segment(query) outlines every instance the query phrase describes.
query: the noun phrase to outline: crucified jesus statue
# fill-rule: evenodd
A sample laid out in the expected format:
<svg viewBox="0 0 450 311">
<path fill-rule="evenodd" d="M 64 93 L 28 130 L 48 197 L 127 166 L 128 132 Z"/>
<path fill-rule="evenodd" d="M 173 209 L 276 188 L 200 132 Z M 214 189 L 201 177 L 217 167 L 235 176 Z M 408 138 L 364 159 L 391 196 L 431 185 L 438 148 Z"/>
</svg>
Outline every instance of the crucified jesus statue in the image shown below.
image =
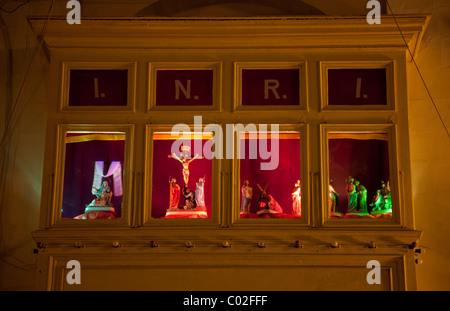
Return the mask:
<svg viewBox="0 0 450 311">
<path fill-rule="evenodd" d="M 181 163 L 183 167 L 183 172 L 182 170 L 183 175 L 183 179 L 186 187 L 188 185 L 189 175 L 190 174 L 189 169 L 189 164 L 196 159 L 200 157 L 199 156 L 197 153 L 193 158 L 189 159 L 184 155 L 181 153 L 179 158 L 174 152 L 171 157 L 172 157 L 176 159 Z"/>
</svg>

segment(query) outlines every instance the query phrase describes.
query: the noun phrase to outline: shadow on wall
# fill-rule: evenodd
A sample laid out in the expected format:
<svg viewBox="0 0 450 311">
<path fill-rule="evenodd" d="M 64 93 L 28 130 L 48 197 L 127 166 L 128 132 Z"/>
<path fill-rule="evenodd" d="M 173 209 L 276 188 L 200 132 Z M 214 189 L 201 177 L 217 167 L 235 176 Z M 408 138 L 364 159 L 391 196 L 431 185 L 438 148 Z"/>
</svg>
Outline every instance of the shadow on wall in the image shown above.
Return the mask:
<svg viewBox="0 0 450 311">
<path fill-rule="evenodd" d="M 192 0 L 188 1 L 182 0 L 157 0 L 145 7 L 134 14 L 137 17 L 153 16 L 164 17 L 219 17 L 278 16 L 313 16 L 336 15 L 364 15 L 367 11 L 367 4 L 368 0 L 309 0 L 305 1 L 295 0 L 285 0 L 281 1 L 273 0 Z M 380 2 L 382 14 L 386 14 L 386 0 L 377 0 Z"/>
</svg>

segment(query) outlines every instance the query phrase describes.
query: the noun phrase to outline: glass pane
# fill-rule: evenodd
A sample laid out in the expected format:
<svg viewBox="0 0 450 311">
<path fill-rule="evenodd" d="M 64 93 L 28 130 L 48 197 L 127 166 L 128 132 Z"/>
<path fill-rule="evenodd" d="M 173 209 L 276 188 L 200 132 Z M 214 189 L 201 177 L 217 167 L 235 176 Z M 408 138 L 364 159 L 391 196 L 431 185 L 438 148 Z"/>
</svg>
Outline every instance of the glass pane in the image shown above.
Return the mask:
<svg viewBox="0 0 450 311">
<path fill-rule="evenodd" d="M 242 69 L 242 106 L 256 106 L 273 105 L 277 106 L 282 105 L 299 105 L 299 89 L 300 85 L 299 76 L 299 69 Z"/>
<path fill-rule="evenodd" d="M 212 153 L 203 148 L 208 144 L 209 145 L 212 134 L 204 133 L 190 133 L 172 137 L 171 132 L 155 132 L 153 135 L 153 149 L 152 162 L 153 160 L 151 218 L 207 218 L 211 217 L 211 201 L 212 157 Z"/>
<path fill-rule="evenodd" d="M 386 133 L 329 133 L 328 139 L 329 155 L 329 174 L 330 178 L 329 193 L 329 209 L 331 218 L 390 218 L 392 214 L 391 196 L 389 182 L 389 165 L 388 138 Z"/>
<path fill-rule="evenodd" d="M 258 132 L 252 133 L 247 132 L 240 134 L 240 218 L 301 218 L 301 192 L 300 169 L 300 132 L 280 132 L 276 134 Z"/>
<path fill-rule="evenodd" d="M 128 70 L 122 70 L 70 70 L 69 106 L 127 106 L 128 82 Z"/>
<path fill-rule="evenodd" d="M 157 70 L 156 97 L 156 106 L 213 106 L 213 101 L 214 71 L 209 69 L 199 70 L 162 70 Z"/>
<path fill-rule="evenodd" d="M 120 218 L 122 212 L 123 172 L 125 137 L 125 133 L 119 132 L 110 133 L 98 132 L 67 132 L 66 137 L 66 144 L 62 211 L 62 218 L 89 219 L 107 219 Z"/>
<path fill-rule="evenodd" d="M 386 68 L 381 68 L 379 69 L 332 69 L 328 70 L 328 87 L 329 105 L 352 105 L 356 106 L 367 105 L 387 105 L 386 74 Z"/>
</svg>

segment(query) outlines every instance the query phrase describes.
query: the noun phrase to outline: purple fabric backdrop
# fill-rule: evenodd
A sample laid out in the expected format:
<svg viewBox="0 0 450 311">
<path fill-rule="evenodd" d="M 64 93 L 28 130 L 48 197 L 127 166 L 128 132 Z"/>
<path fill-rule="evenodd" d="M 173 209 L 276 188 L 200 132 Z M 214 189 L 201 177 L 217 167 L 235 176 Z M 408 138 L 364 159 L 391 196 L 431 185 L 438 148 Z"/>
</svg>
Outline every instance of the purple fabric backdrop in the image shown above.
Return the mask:
<svg viewBox="0 0 450 311">
<path fill-rule="evenodd" d="M 95 140 L 86 142 L 66 143 L 66 151 L 62 210 L 62 218 L 72 218 L 84 213 L 85 207 L 96 197 L 91 193 L 94 174 L 95 161 L 121 161 L 123 165 L 124 157 L 124 140 L 110 141 Z M 113 196 L 112 200 L 116 213 L 117 218 L 121 217 L 122 207 L 122 196 L 119 197 Z M 105 175 L 109 167 L 105 162 L 104 173 Z M 111 189 L 114 189 L 111 177 L 110 182 Z"/>
</svg>

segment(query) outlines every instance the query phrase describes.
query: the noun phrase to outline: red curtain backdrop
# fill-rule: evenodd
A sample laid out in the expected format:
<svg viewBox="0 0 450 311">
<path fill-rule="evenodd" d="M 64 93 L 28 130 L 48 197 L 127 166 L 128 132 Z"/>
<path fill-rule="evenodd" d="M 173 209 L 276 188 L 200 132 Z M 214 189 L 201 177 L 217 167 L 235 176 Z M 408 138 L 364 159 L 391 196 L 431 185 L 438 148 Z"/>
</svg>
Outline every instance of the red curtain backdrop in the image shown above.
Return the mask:
<svg viewBox="0 0 450 311">
<path fill-rule="evenodd" d="M 127 106 L 127 96 L 128 88 L 127 84 L 128 74 L 128 70 L 70 70 L 69 106 Z M 95 78 L 97 78 L 97 91 L 95 88 Z"/>
<path fill-rule="evenodd" d="M 242 69 L 242 105 L 247 105 L 251 106 L 258 105 L 299 105 L 299 69 Z M 276 91 L 279 97 L 278 99 L 275 97 L 273 92 L 269 89 L 267 99 L 265 99 L 265 79 L 278 80 L 279 85 Z M 270 83 L 269 85 L 274 85 L 274 83 Z"/>
<path fill-rule="evenodd" d="M 182 170 L 182 164 L 176 159 L 167 157 L 171 154 L 171 147 L 175 140 L 153 140 L 153 157 L 152 161 L 153 167 L 152 188 L 151 218 L 159 218 L 164 217 L 169 206 L 169 177 L 175 177 L 180 188 L 183 192 L 184 184 Z M 189 164 L 190 174 L 188 188 L 195 192 L 196 184 L 200 178 L 207 177 L 204 188 L 205 194 L 205 201 L 208 217 L 211 217 L 212 201 L 212 189 L 211 185 L 212 181 L 212 160 L 204 158 L 195 160 Z M 190 140 L 191 148 L 189 152 L 192 156 L 198 153 L 194 148 L 194 141 Z M 182 194 L 180 196 L 180 205 L 184 204 L 184 198 Z M 204 145 L 207 139 L 202 139 L 202 148 Z"/>
<path fill-rule="evenodd" d="M 120 161 L 123 165 L 124 159 L 124 152 L 125 140 L 91 140 L 88 138 L 89 134 L 75 134 L 70 137 L 79 136 L 78 142 L 66 143 L 66 150 L 64 174 L 64 180 L 62 210 L 62 218 L 72 218 L 84 213 L 85 207 L 96 197 L 91 193 L 94 175 L 95 161 Z M 120 218 L 122 210 L 122 196 L 113 196 L 112 200 L 116 213 L 116 218 Z M 104 173 L 105 175 L 109 167 L 105 162 Z M 96 133 L 96 138 L 102 137 L 102 133 Z M 113 190 L 113 182 L 111 177 L 110 185 Z M 106 133 L 106 136 L 111 138 L 112 135 Z M 122 169 L 122 176 L 124 172 Z"/>
<path fill-rule="evenodd" d="M 242 187 L 244 181 L 248 180 L 250 185 L 253 189 L 253 194 L 249 213 L 256 213 L 259 209 L 256 202 L 261 192 L 257 185 L 258 184 L 264 189 L 267 183 L 266 193 L 270 195 L 279 203 L 283 210 L 284 214 L 288 215 L 292 214 L 292 200 L 291 193 L 293 192 L 296 181 L 300 179 L 300 139 L 279 139 L 279 153 L 272 156 L 279 156 L 279 166 L 274 170 L 261 170 L 259 165 L 263 162 L 267 162 L 270 160 L 261 159 L 258 151 L 258 159 L 249 159 L 248 152 L 249 140 L 241 140 L 241 146 L 245 143 L 246 153 L 245 158 L 240 160 L 240 187 Z M 268 142 L 268 150 L 270 151 L 272 147 L 269 139 Z"/>
<path fill-rule="evenodd" d="M 367 197 L 368 204 L 372 201 L 377 189 L 381 189 L 381 180 L 385 181 L 389 180 L 388 142 L 386 140 L 370 139 L 359 140 L 357 139 L 329 139 L 329 176 L 334 181 L 333 185 L 336 191 L 339 193 L 341 210 L 343 212 L 347 211 L 348 202 L 345 190 L 346 184 L 346 180 L 349 176 L 353 177 L 366 187 L 368 192 Z M 369 205 L 368 209 L 370 213 Z"/>
<path fill-rule="evenodd" d="M 383 67 L 379 69 L 328 69 L 328 89 L 329 105 L 387 105 L 386 78 L 386 71 Z M 358 93 L 358 78 L 361 78 L 360 85 L 360 90 Z"/>
</svg>

